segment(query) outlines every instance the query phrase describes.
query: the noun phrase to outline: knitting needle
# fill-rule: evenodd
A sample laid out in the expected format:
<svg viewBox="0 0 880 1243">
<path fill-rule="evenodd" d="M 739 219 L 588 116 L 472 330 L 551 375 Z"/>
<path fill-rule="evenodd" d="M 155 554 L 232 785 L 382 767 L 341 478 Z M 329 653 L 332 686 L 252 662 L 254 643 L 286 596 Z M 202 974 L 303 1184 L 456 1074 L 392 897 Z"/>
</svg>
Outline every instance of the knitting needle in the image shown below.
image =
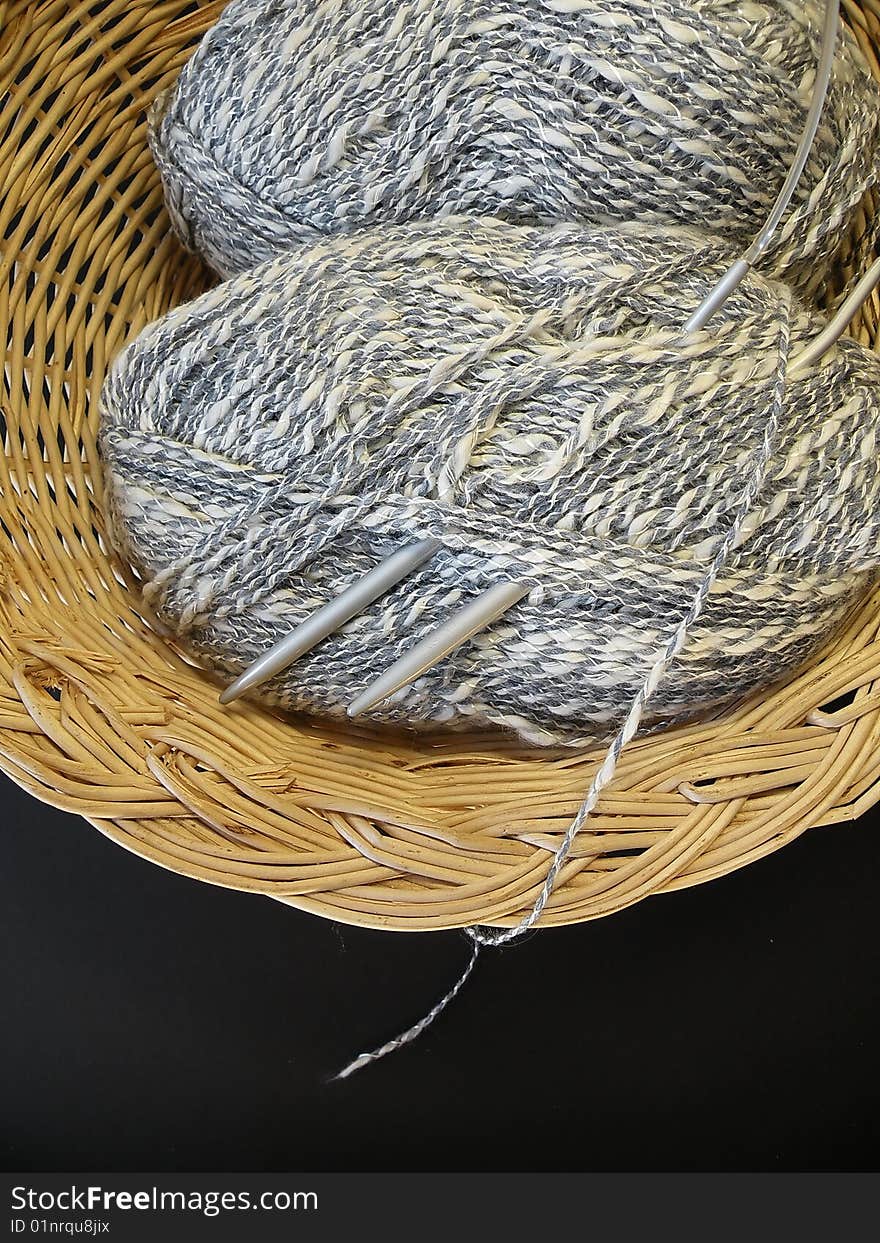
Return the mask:
<svg viewBox="0 0 880 1243">
<path fill-rule="evenodd" d="M 711 317 L 723 304 L 763 254 L 789 205 L 812 148 L 826 100 L 832 71 L 839 23 L 839 0 L 830 0 L 826 5 L 820 56 L 812 99 L 796 154 L 780 192 L 762 229 L 744 254 L 729 267 L 686 323 L 685 332 L 689 334 L 703 327 Z"/>
<path fill-rule="evenodd" d="M 421 557 L 418 551 L 426 540 L 396 552 L 339 597 L 319 610 L 250 666 L 219 698 L 226 704 L 299 658 L 433 555 L 439 546 Z M 503 615 L 526 595 L 529 588 L 519 582 L 491 587 L 456 613 L 396 662 L 348 706 L 350 717 L 360 715 L 433 667 L 448 654 Z M 686 333 L 702 327 L 736 287 L 765 250 L 788 205 L 806 163 L 817 129 L 828 91 L 839 20 L 839 0 L 827 0 L 820 58 L 811 104 L 794 161 L 764 227 L 744 255 L 729 268 L 685 326 Z"/>
<path fill-rule="evenodd" d="M 228 704 L 247 691 L 261 684 L 299 658 L 362 611 L 413 571 L 434 556 L 441 546 L 438 540 L 424 539 L 397 551 L 364 575 L 350 587 L 314 613 L 250 665 L 233 683 L 223 690 L 219 698 L 221 704 Z"/>
<path fill-rule="evenodd" d="M 792 374 L 797 374 L 821 358 L 837 341 L 843 334 L 855 314 L 880 284 L 880 258 L 868 270 L 845 301 L 841 305 L 835 316 L 818 336 L 793 360 L 790 370 Z"/>
<path fill-rule="evenodd" d="M 456 649 L 499 618 L 527 594 L 530 588 L 521 582 L 495 584 L 457 611 L 453 616 L 409 650 L 390 666 L 358 697 L 348 706 L 347 713 L 350 718 L 355 718 L 389 697 L 397 690 L 411 683 Z"/>
<path fill-rule="evenodd" d="M 702 327 L 741 282 L 766 249 L 790 202 L 811 150 L 828 93 L 839 24 L 839 0 L 827 0 L 820 55 L 811 103 L 793 163 L 765 224 L 744 255 L 727 270 L 685 325 L 685 332 L 690 333 Z M 506 584 L 503 594 L 491 587 L 460 610 L 400 658 L 349 705 L 348 715 L 355 718 L 424 674 L 452 651 L 489 625 L 526 595 L 529 589 L 522 584 Z"/>
<path fill-rule="evenodd" d="M 367 711 L 402 687 L 413 682 L 455 649 L 499 617 L 527 594 L 528 589 L 521 584 L 513 583 L 491 588 L 462 609 L 395 662 L 361 695 L 352 702 L 347 711 L 349 716 L 353 718 Z M 856 312 L 880 284 L 880 258 L 872 266 L 840 308 L 833 320 L 792 362 L 790 373 L 796 375 L 821 358 L 840 338 Z"/>
</svg>

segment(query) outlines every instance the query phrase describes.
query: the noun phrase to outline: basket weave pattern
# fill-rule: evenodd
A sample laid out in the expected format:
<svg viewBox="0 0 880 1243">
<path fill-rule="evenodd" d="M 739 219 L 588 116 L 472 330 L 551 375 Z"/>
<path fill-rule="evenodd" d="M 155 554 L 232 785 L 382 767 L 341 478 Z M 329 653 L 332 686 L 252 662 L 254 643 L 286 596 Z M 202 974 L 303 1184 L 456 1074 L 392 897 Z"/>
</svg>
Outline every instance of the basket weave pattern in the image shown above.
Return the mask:
<svg viewBox="0 0 880 1243">
<path fill-rule="evenodd" d="M 116 841 L 148 859 L 191 877 L 264 894 L 345 922 L 408 930 L 448 928 L 475 922 L 510 925 L 531 908 L 556 848 L 604 750 L 576 754 L 530 751 L 508 738 L 480 735 L 418 739 L 284 718 L 244 702 L 222 710 L 213 679 L 177 654 L 138 611 L 137 585 L 109 553 L 103 533 L 101 472 L 96 447 L 98 396 L 108 361 L 145 323 L 204 289 L 211 277 L 172 237 L 146 141 L 145 107 L 173 78 L 223 4 L 140 0 L 0 0 L 0 309 L 5 385 L 1 395 L 5 451 L 0 463 L 0 767 L 37 797 L 81 815 Z M 577 840 L 541 923 L 569 923 L 604 915 L 655 893 L 709 880 L 773 851 L 809 828 L 854 819 L 880 798 L 880 590 L 807 669 L 716 720 L 674 729 L 635 743 L 625 752 L 614 784 Z M 880 0 L 845 4 L 847 17 L 879 78 Z M 878 345 L 877 301 L 870 302 L 853 329 L 866 344 Z"/>
</svg>

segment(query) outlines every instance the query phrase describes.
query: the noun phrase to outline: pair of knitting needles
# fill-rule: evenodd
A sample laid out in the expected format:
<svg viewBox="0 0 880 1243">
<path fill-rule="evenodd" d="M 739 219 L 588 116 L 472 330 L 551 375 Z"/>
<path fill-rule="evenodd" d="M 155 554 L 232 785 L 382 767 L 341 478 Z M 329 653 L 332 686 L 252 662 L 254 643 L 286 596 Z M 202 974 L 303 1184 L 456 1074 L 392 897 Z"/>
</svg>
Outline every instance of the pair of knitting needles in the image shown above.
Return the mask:
<svg viewBox="0 0 880 1243">
<path fill-rule="evenodd" d="M 317 611 L 256 660 L 220 694 L 220 702 L 226 705 L 291 665 L 439 553 L 442 543 L 435 539 L 422 539 L 398 550 Z M 530 587 L 520 581 L 493 585 L 460 609 L 396 661 L 347 707 L 348 717 L 357 718 L 420 677 L 462 645 L 495 622 L 528 594 Z M 686 335 L 703 328 L 763 255 L 789 205 L 808 158 L 827 97 L 839 24 L 839 0 L 830 0 L 826 5 L 819 65 L 811 104 L 794 161 L 766 222 L 754 241 L 721 277 L 683 327 Z M 853 315 L 880 282 L 880 259 L 870 269 L 828 325 L 793 361 L 790 374 L 798 374 L 822 357 L 844 332 Z"/>
</svg>

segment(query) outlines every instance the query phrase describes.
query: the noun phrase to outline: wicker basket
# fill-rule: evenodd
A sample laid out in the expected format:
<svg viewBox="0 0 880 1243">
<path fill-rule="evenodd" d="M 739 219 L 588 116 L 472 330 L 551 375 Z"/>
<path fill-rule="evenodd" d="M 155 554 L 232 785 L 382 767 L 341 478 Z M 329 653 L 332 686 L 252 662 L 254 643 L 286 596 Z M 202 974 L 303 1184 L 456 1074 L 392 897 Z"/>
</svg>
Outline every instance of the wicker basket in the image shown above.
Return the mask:
<svg viewBox="0 0 880 1243">
<path fill-rule="evenodd" d="M 510 924 L 533 905 L 554 848 L 581 800 L 600 752 L 547 754 L 496 736 L 413 739 L 281 718 L 249 704 L 221 710 L 212 678 L 177 655 L 138 612 L 137 586 L 109 553 L 103 535 L 101 474 L 95 445 L 99 391 L 107 362 L 145 323 L 203 288 L 209 276 L 172 238 L 145 136 L 145 108 L 154 94 L 172 81 L 196 40 L 223 8 L 219 0 L 200 6 L 184 0 L 0 0 L 0 238 L 0 321 L 6 324 L 5 453 L 0 470 L 0 762 L 9 775 L 36 796 L 85 817 L 114 840 L 156 863 L 201 880 L 262 893 L 337 920 L 392 929 L 440 929 L 472 923 Z M 880 593 L 876 593 L 810 668 L 717 720 L 675 729 L 632 745 L 568 862 L 541 923 L 569 923 L 607 914 L 655 893 L 711 879 L 767 854 L 812 827 L 853 819 L 880 797 Z M 873 49 L 880 44 L 880 1 L 847 4 L 847 16 L 880 77 Z M 877 303 L 867 307 L 855 329 L 866 343 L 877 343 Z"/>
</svg>

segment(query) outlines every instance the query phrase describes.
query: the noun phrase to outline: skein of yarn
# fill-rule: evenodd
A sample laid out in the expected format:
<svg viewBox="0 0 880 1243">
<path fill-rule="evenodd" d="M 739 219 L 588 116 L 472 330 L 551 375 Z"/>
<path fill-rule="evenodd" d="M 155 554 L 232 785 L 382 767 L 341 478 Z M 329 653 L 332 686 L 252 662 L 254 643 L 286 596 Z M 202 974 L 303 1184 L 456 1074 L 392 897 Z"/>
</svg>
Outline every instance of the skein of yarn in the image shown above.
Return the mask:
<svg viewBox="0 0 880 1243">
<path fill-rule="evenodd" d="M 810 100 L 820 39 L 821 5 L 815 0 L 693 0 L 688 5 L 660 0 L 423 0 L 233 0 L 153 112 L 151 142 L 179 236 L 224 275 L 244 270 L 297 243 L 367 226 L 468 212 L 533 223 L 635 221 L 648 228 L 690 224 L 727 239 L 730 249 L 741 249 L 764 219 L 786 175 Z M 765 259 L 764 269 L 813 294 L 823 279 L 822 259 L 836 252 L 865 190 L 876 182 L 880 156 L 880 95 L 850 31 L 838 40 L 833 79 L 819 132 L 792 206 Z M 851 266 L 865 266 L 860 252 Z"/>
<path fill-rule="evenodd" d="M 650 724 L 688 716 L 773 680 L 805 659 L 851 608 L 880 562 L 880 515 L 876 431 L 880 409 L 880 359 L 846 339 L 815 369 L 788 375 L 790 351 L 820 331 L 823 321 L 784 286 L 751 273 L 707 330 L 683 339 L 680 322 L 730 260 L 726 246 L 687 228 L 660 237 L 638 225 L 529 227 L 491 219 L 458 218 L 361 231 L 298 249 L 228 282 L 153 324 L 117 358 L 103 389 L 102 443 L 112 532 L 119 549 L 143 577 L 145 598 L 182 645 L 215 669 L 233 674 L 395 548 L 428 535 L 442 541 L 442 553 L 260 691 L 266 701 L 334 716 L 422 631 L 493 582 L 517 579 L 533 589 L 504 619 L 369 716 L 416 726 L 500 725 L 535 743 L 569 743 L 607 734 L 620 723 L 675 620 L 684 617 L 742 498 L 743 478 L 761 445 L 771 408 L 778 428 L 762 488 L 685 646 L 652 698 Z"/>
</svg>

